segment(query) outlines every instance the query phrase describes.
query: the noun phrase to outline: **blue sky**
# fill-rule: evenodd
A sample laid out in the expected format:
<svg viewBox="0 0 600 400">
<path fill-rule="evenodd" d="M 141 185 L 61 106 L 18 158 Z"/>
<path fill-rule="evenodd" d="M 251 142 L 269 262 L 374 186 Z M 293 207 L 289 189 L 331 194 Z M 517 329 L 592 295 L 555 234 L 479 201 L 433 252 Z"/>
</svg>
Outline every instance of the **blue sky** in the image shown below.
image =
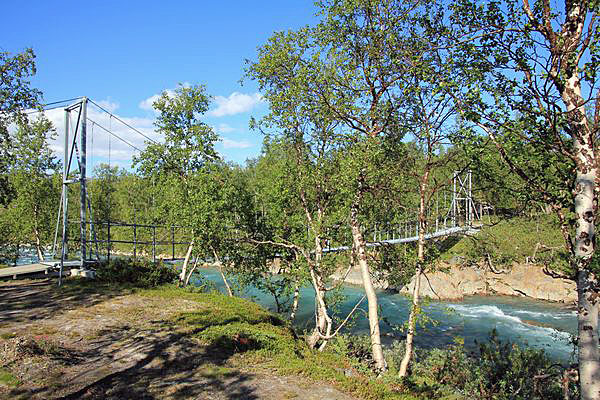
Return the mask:
<svg viewBox="0 0 600 400">
<path fill-rule="evenodd" d="M 163 90 L 175 88 L 179 83 L 205 85 L 216 101 L 205 121 L 216 128 L 224 140 L 217 147 L 226 159 L 240 163 L 259 154 L 262 141 L 261 135 L 248 129 L 248 121 L 251 116 L 259 117 L 268 111 L 266 104 L 261 101 L 255 83 L 250 81 L 240 85 L 245 59 L 255 59 L 257 47 L 264 43 L 274 31 L 294 29 L 315 21 L 316 8 L 311 1 L 294 0 L 266 1 L 109 1 L 83 2 L 65 1 L 53 2 L 38 0 L 25 2 L 9 0 L 3 4 L 4 21 L 0 26 L 0 50 L 14 53 L 32 47 L 37 55 L 37 74 L 32 81 L 33 86 L 43 91 L 45 101 L 50 102 L 84 95 L 101 104 L 129 123 L 150 134 L 155 113 L 148 107 L 151 98 Z M 119 127 L 100 113 L 92 110 L 91 117 L 139 145 L 144 141 L 129 130 Z M 94 148 L 98 157 L 106 156 L 108 141 L 96 130 Z M 119 159 L 124 166 L 129 156 L 128 150 L 113 142 L 113 160 Z M 62 110 L 48 115 L 60 129 Z"/>
</svg>

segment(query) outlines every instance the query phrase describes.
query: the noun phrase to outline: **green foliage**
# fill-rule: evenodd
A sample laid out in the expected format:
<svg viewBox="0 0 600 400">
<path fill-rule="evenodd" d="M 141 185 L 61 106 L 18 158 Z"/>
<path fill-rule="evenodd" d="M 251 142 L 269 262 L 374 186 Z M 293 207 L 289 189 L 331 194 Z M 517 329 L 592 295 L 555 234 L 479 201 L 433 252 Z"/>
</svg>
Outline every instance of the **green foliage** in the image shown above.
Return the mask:
<svg viewBox="0 0 600 400">
<path fill-rule="evenodd" d="M 552 363 L 545 355 L 543 351 L 519 347 L 508 342 L 504 343 L 500 342 L 495 331 L 490 334 L 489 342 L 480 344 L 476 367 L 472 374 L 470 391 L 477 394 L 481 399 L 560 399 L 562 396 L 560 383 L 556 380 L 546 382 L 542 385 L 535 381 L 534 377 L 542 373 L 549 372 Z"/>
<path fill-rule="evenodd" d="M 403 385 L 416 393 L 420 393 L 425 398 L 448 399 L 487 399 L 492 400 L 540 399 L 563 399 L 559 371 L 560 367 L 550 361 L 545 355 L 543 351 L 520 347 L 507 342 L 503 343 L 499 341 L 496 334 L 492 331 L 489 341 L 479 345 L 479 352 L 467 354 L 461 340 L 445 349 L 435 349 L 419 352 L 412 367 L 412 373 L 408 380 L 403 381 Z M 349 358 L 352 366 L 368 374 L 368 337 L 342 336 L 335 339 L 331 346 L 332 350 Z M 386 358 L 390 370 L 380 380 L 397 385 L 396 374 L 405 350 L 403 342 L 398 341 L 386 350 Z M 542 382 L 534 377 L 546 374 L 551 375 Z"/>
<path fill-rule="evenodd" d="M 12 196 L 11 189 L 6 174 L 11 163 L 15 159 L 10 150 L 14 143 L 9 136 L 8 126 L 12 123 L 22 124 L 26 122 L 25 110 L 37 107 L 41 98 L 41 91 L 31 88 L 29 79 L 36 74 L 35 55 L 32 49 L 27 49 L 22 53 L 12 55 L 7 52 L 0 52 L 0 179 L 0 205 L 4 205 Z"/>
<path fill-rule="evenodd" d="M 441 258 L 446 261 L 456 256 L 464 258 L 465 262 L 472 263 L 487 262 L 489 256 L 494 266 L 505 267 L 511 265 L 513 261 L 522 263 L 527 261 L 534 262 L 550 266 L 555 269 L 564 271 L 568 266 L 566 259 L 566 251 L 564 247 L 564 239 L 560 233 L 559 225 L 554 215 L 539 214 L 532 216 L 524 216 L 501 220 L 489 226 L 484 226 L 478 234 L 472 237 L 464 237 L 449 248 L 443 250 Z M 538 249 L 534 256 L 536 245 Z"/>
<path fill-rule="evenodd" d="M 164 135 L 165 139 L 163 143 L 149 142 L 143 153 L 134 159 L 134 164 L 138 165 L 143 175 L 150 176 L 156 174 L 174 175 L 182 179 L 199 170 L 209 162 L 219 158 L 214 149 L 214 142 L 219 138 L 211 127 L 200 120 L 201 116 L 208 111 L 210 99 L 203 85 L 189 87 L 179 86 L 172 94 L 166 91 L 154 102 L 153 106 L 159 113 L 155 124 L 159 132 Z"/>
<path fill-rule="evenodd" d="M 96 280 L 103 283 L 120 284 L 128 285 L 141 288 L 149 288 L 171 283 L 177 278 L 178 274 L 176 270 L 171 266 L 160 262 L 154 263 L 151 261 L 143 259 L 119 258 L 113 258 L 109 261 L 101 261 L 95 266 L 96 274 Z"/>
<path fill-rule="evenodd" d="M 15 132 L 10 135 L 11 143 L 9 150 L 11 161 L 9 171 L 6 177 L 12 189 L 12 197 L 5 207 L 0 208 L 0 261 L 14 261 L 21 247 L 36 248 L 39 253 L 43 253 L 43 248 L 52 242 L 56 218 L 56 207 L 60 198 L 59 163 L 51 151 L 49 143 L 57 135 L 50 121 L 42 116 L 33 121 L 24 120 L 20 121 Z"/>
<path fill-rule="evenodd" d="M 210 98 L 203 85 L 190 87 L 180 86 L 172 93 L 164 91 L 153 105 L 159 113 L 155 125 L 159 133 L 165 136 L 162 142 L 149 142 L 143 152 L 133 160 L 134 165 L 145 179 L 145 183 L 153 188 L 150 194 L 155 204 L 156 219 L 175 225 L 190 225 L 190 220 L 207 204 L 196 204 L 193 197 L 197 190 L 202 190 L 202 180 L 207 171 L 219 158 L 213 147 L 218 137 L 210 126 L 200 120 L 201 116 L 209 110 Z"/>
<path fill-rule="evenodd" d="M 0 386 L 5 386 L 10 388 L 14 388 L 20 385 L 20 382 L 14 375 L 7 371 L 2 368 L 0 368 Z"/>
<path fill-rule="evenodd" d="M 321 352 L 309 349 L 304 341 L 296 337 L 293 331 L 276 315 L 266 311 L 256 304 L 246 300 L 217 293 L 192 293 L 186 290 L 169 286 L 143 291 L 142 295 L 170 298 L 182 298 L 198 302 L 199 310 L 180 313 L 172 319 L 173 327 L 185 333 L 193 335 L 202 341 L 215 357 L 234 357 L 240 354 L 244 355 L 244 365 L 253 364 L 285 375 L 299 375 L 315 381 L 326 381 L 334 384 L 342 390 L 366 400 L 419 399 L 396 384 L 379 380 L 372 374 L 364 374 L 359 370 L 355 370 L 347 357 L 328 350 Z M 351 377 L 345 371 L 352 371 Z"/>
</svg>

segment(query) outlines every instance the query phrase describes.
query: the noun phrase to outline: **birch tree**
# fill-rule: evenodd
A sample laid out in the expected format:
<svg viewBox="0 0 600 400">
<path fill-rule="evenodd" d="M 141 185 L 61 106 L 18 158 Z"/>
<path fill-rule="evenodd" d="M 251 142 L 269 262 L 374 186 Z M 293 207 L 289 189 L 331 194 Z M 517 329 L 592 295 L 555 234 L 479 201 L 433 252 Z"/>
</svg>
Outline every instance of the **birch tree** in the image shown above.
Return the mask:
<svg viewBox="0 0 600 400">
<path fill-rule="evenodd" d="M 211 127 L 201 120 L 202 115 L 209 110 L 210 98 L 203 86 L 184 87 L 180 85 L 173 94 L 165 90 L 153 105 L 159 114 L 155 123 L 158 132 L 164 135 L 164 142 L 147 142 L 147 146 L 141 154 L 134 158 L 134 164 L 143 176 L 151 179 L 170 195 L 169 201 L 162 204 L 165 215 L 170 223 L 188 225 L 195 213 L 193 204 L 190 200 L 194 187 L 192 180 L 194 174 L 206 168 L 213 162 L 220 159 L 213 147 L 218 137 Z M 190 255 L 193 250 L 194 240 L 193 237 L 188 247 L 179 283 L 184 285 L 187 275 L 187 269 Z"/>
<path fill-rule="evenodd" d="M 0 204 L 5 204 L 9 199 L 11 192 L 7 179 L 8 168 L 11 158 L 10 150 L 11 142 L 9 135 L 9 125 L 15 123 L 26 123 L 25 110 L 37 107 L 41 99 L 41 91 L 31 88 L 29 79 L 36 74 L 35 55 L 32 49 L 28 49 L 23 52 L 13 55 L 7 52 L 0 52 L 0 178 Z"/>
<path fill-rule="evenodd" d="M 355 149 L 351 153 L 359 156 L 346 163 L 348 180 L 353 191 L 348 212 L 348 224 L 352 234 L 352 244 L 361 273 L 368 303 L 368 313 L 373 356 L 378 370 L 386 369 L 380 338 L 377 297 L 373 285 L 366 249 L 366 243 L 361 222 L 361 213 L 365 208 L 365 200 L 371 189 L 368 160 L 378 152 L 379 136 L 398 134 L 395 98 L 392 93 L 400 90 L 404 61 L 395 56 L 399 47 L 398 36 L 407 26 L 406 18 L 413 5 L 405 2 L 390 0 L 375 2 L 363 0 L 340 0 L 319 2 L 321 20 L 316 26 L 285 34 L 276 34 L 265 49 L 274 54 L 292 53 L 292 57 L 272 59 L 271 69 L 275 80 L 304 70 L 302 82 L 296 87 L 303 91 L 305 98 L 318 104 L 321 110 L 340 125 L 334 138 L 339 147 Z M 369 153 L 368 157 L 360 156 Z"/>
<path fill-rule="evenodd" d="M 448 96 L 445 82 L 456 82 L 457 76 L 452 64 L 447 62 L 446 57 L 434 48 L 439 38 L 432 34 L 422 35 L 425 29 L 416 29 L 413 33 L 404 37 L 404 48 L 412 54 L 404 54 L 403 59 L 407 64 L 403 78 L 405 88 L 400 101 L 402 105 L 399 112 L 400 123 L 414 142 L 416 148 L 415 157 L 410 166 L 404 169 L 405 173 L 412 176 L 418 188 L 418 206 L 417 217 L 418 225 L 417 258 L 416 269 L 412 291 L 412 302 L 407 329 L 406 348 L 399 370 L 399 376 L 403 377 L 408 375 L 408 370 L 413 354 L 413 342 L 416 331 L 417 318 L 420 310 L 419 303 L 421 278 L 433 261 L 427 257 L 428 247 L 425 237 L 430 223 L 431 207 L 437 193 L 449 186 L 452 178 L 450 167 L 453 163 L 456 153 L 447 151 L 453 137 L 458 129 L 457 122 L 457 110 L 452 96 Z M 434 22 L 444 14 L 431 9 L 423 17 L 422 21 L 426 28 L 428 21 Z"/>
<path fill-rule="evenodd" d="M 536 193 L 558 216 L 571 264 L 570 278 L 576 281 L 578 299 L 578 371 L 582 399 L 600 399 L 600 357 L 598 335 L 599 287 L 595 247 L 598 193 L 599 187 L 597 145 L 596 141 L 600 119 L 597 79 L 600 56 L 598 48 L 600 35 L 598 20 L 599 3 L 585 0 L 552 3 L 548 0 L 483 2 L 462 0 L 453 4 L 449 21 L 454 22 L 447 34 L 450 40 L 447 44 L 455 63 L 461 67 L 471 83 L 463 85 L 462 95 L 458 99 L 463 117 L 474 124 L 475 128 L 492 140 L 505 163 L 528 185 L 531 192 Z M 534 149 L 546 163 L 529 163 L 525 149 Z"/>
<path fill-rule="evenodd" d="M 56 216 L 54 207 L 59 201 L 60 196 L 58 183 L 52 179 L 59 172 L 60 164 L 50 149 L 49 142 L 57 135 L 50 121 L 42 116 L 31 122 L 25 120 L 20 122 L 16 130 L 10 136 L 11 144 L 9 152 L 10 157 L 13 161 L 10 165 L 9 176 L 9 182 L 14 192 L 13 198 L 2 213 L 3 224 L 8 224 L 14 226 L 14 234 L 11 240 L 15 246 L 30 246 L 35 249 L 39 260 L 44 260 L 44 248 L 51 242 L 54 231 L 54 223 Z"/>
<path fill-rule="evenodd" d="M 315 328 L 307 340 L 310 346 L 322 349 L 333 336 L 335 329 L 326 294 L 334 288 L 328 285 L 327 278 L 334 270 L 334 264 L 325 257 L 324 248 L 327 238 L 328 228 L 339 223 L 337 202 L 339 167 L 336 157 L 335 129 L 337 124 L 330 114 L 311 96 L 311 77 L 314 65 L 302 57 L 311 49 L 312 41 L 307 28 L 297 32 L 277 33 L 260 49 L 258 60 L 248 66 L 248 76 L 259 81 L 259 86 L 270 105 L 271 113 L 260 121 L 257 127 L 275 135 L 280 145 L 271 144 L 272 149 L 279 149 L 282 157 L 270 159 L 276 162 L 283 176 L 276 184 L 279 192 L 262 192 L 266 196 L 262 199 L 275 211 L 268 217 L 273 226 L 273 236 L 258 242 L 278 246 L 294 260 L 301 258 L 306 264 L 310 281 L 315 291 Z"/>
</svg>

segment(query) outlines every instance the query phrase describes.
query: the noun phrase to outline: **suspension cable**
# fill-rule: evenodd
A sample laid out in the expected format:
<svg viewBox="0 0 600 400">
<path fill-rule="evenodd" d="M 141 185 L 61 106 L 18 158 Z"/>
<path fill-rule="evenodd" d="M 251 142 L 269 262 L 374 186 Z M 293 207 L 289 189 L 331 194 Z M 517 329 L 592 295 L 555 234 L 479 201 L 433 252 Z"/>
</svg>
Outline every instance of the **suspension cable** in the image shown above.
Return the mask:
<svg viewBox="0 0 600 400">
<path fill-rule="evenodd" d="M 157 142 L 142 132 L 138 129 L 132 126 L 126 122 L 103 107 L 97 104 L 97 103 L 90 99 L 89 101 L 96 106 L 123 124 L 136 132 L 151 142 L 155 144 L 157 144 Z"/>
</svg>

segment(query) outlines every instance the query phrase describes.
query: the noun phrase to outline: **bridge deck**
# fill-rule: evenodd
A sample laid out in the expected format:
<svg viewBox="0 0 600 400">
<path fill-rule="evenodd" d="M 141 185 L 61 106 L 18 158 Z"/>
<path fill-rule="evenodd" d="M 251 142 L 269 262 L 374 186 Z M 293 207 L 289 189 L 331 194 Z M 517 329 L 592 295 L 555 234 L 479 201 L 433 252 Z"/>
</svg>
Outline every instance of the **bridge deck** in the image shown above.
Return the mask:
<svg viewBox="0 0 600 400">
<path fill-rule="evenodd" d="M 475 234 L 480 230 L 476 227 L 472 226 L 464 226 L 460 227 L 455 227 L 443 229 L 435 232 L 426 234 L 425 237 L 426 240 L 450 235 L 459 233 L 468 234 Z M 375 242 L 367 242 L 366 247 L 376 247 L 384 245 L 390 245 L 397 244 L 414 242 L 418 241 L 418 235 L 409 237 L 394 239 L 383 240 Z M 331 252 L 348 251 L 352 246 L 340 246 L 322 249 L 324 253 Z"/>
<path fill-rule="evenodd" d="M 38 263 L 33 264 L 21 265 L 12 267 L 4 268 L 0 268 L 0 278 L 12 277 L 13 279 L 17 279 L 18 276 L 23 275 L 36 274 L 43 273 L 47 275 L 51 271 L 58 269 L 60 266 L 60 261 L 46 261 Z M 80 261 L 68 261 L 63 264 L 67 267 L 76 266 L 80 266 Z"/>
</svg>

